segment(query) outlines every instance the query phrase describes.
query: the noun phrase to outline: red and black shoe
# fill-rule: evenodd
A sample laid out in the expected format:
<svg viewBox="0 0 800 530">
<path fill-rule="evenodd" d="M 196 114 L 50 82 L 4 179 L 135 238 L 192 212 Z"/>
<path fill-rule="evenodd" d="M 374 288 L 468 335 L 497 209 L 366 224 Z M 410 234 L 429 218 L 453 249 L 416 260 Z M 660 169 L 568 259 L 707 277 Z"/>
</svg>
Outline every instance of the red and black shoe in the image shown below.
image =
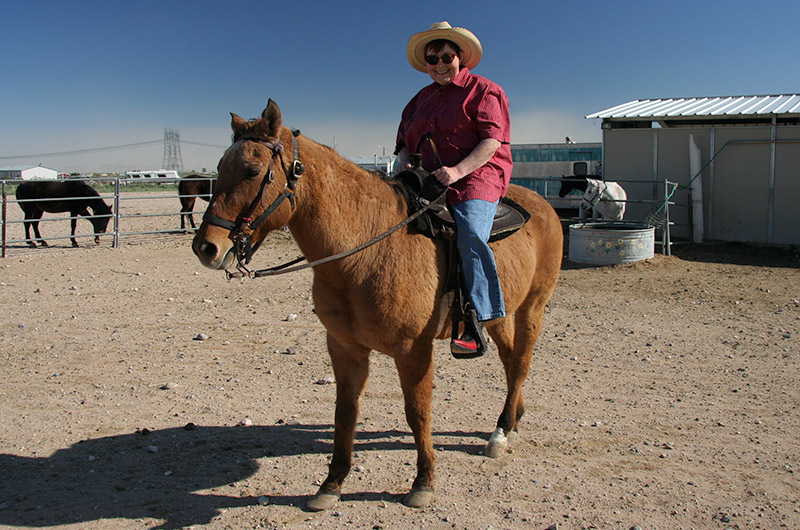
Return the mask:
<svg viewBox="0 0 800 530">
<path fill-rule="evenodd" d="M 451 340 L 450 346 L 452 355 L 456 358 L 461 359 L 468 359 L 482 356 L 485 352 L 487 346 L 483 333 L 482 325 L 479 321 L 475 329 L 466 322 L 466 329 L 459 338 Z"/>
</svg>

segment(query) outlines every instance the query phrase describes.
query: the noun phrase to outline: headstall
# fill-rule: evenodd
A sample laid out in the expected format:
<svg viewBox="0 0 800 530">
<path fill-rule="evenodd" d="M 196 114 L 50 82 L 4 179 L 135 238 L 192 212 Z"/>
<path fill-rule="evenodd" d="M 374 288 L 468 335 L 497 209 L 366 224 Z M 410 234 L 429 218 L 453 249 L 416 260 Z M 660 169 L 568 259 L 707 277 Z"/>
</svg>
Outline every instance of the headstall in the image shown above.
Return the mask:
<svg viewBox="0 0 800 530">
<path fill-rule="evenodd" d="M 231 231 L 238 268 L 242 269 L 251 259 L 260 244 L 252 245 L 252 234 L 282 203 L 285 199 L 289 200 L 291 207 L 295 208 L 295 198 L 296 184 L 305 170 L 304 165 L 298 160 L 298 146 L 296 137 L 301 133 L 298 131 L 292 131 L 293 147 L 293 161 L 289 169 L 284 165 L 283 156 L 284 147 L 278 138 L 274 142 L 254 137 L 246 137 L 236 140 L 240 142 L 249 141 L 259 143 L 267 147 L 273 152 L 266 172 L 261 182 L 259 191 L 245 212 L 239 215 L 236 221 L 227 220 L 206 212 L 203 217 L 204 221 Z M 273 164 L 277 158 L 285 173 L 287 181 L 283 191 L 264 212 L 254 219 L 253 217 L 261 203 L 268 184 L 274 181 Z"/>
</svg>

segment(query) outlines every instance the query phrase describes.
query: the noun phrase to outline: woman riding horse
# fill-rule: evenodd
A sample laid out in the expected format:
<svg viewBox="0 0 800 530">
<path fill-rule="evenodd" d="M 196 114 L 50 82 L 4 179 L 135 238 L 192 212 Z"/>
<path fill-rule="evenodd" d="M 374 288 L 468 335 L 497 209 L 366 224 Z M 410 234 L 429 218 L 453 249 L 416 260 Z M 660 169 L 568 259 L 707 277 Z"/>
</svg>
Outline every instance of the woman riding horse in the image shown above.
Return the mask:
<svg viewBox="0 0 800 530">
<path fill-rule="evenodd" d="M 510 146 L 510 123 L 509 104 L 503 88 L 487 79 L 470 72 L 481 61 L 482 45 L 473 33 L 464 28 L 452 28 L 448 22 L 432 24 L 429 30 L 415 34 L 408 40 L 407 55 L 412 67 L 429 75 L 433 82 L 418 93 L 404 109 L 397 136 L 397 153 L 401 170 L 411 166 L 409 156 L 410 152 L 422 152 L 422 166 L 448 188 L 447 200 L 457 227 L 457 244 L 468 302 L 466 314 L 473 313 L 467 322 L 477 321 L 477 326 L 466 325 L 463 336 L 451 339 L 451 351 L 455 357 L 482 355 L 486 347 L 482 329 L 482 323 L 506 316 L 501 286 L 493 253 L 488 243 L 491 229 L 499 200 L 506 194 L 513 167 Z"/>
<path fill-rule="evenodd" d="M 359 252 L 314 266 L 313 295 L 315 313 L 326 328 L 328 349 L 337 385 L 333 454 L 327 478 L 306 505 L 314 511 L 332 507 L 340 496 L 343 481 L 349 473 L 360 401 L 368 381 L 370 351 L 381 351 L 394 359 L 403 391 L 406 415 L 417 449 L 417 476 L 404 502 L 410 506 L 428 506 L 432 500 L 435 453 L 431 437 L 434 340 L 450 337 L 449 317 L 453 293 L 447 290 L 446 244 L 421 235 L 412 225 L 407 226 Z M 238 266 L 241 270 L 269 232 L 287 226 L 310 263 L 352 249 L 405 221 L 408 207 L 397 188 L 324 147 L 282 126 L 282 117 L 277 105 L 271 100 L 259 119 L 247 121 L 232 113 L 233 142 L 219 162 L 218 183 L 191 247 L 202 264 L 221 271 Z M 508 315 L 485 326 L 497 347 L 508 380 L 508 395 L 485 453 L 489 458 L 503 455 L 524 411 L 522 390 L 547 303 L 553 291 L 560 270 L 563 240 L 560 222 L 551 206 L 534 191 L 511 185 L 508 196 L 531 213 L 531 219 L 518 231 L 493 245 Z"/>
</svg>

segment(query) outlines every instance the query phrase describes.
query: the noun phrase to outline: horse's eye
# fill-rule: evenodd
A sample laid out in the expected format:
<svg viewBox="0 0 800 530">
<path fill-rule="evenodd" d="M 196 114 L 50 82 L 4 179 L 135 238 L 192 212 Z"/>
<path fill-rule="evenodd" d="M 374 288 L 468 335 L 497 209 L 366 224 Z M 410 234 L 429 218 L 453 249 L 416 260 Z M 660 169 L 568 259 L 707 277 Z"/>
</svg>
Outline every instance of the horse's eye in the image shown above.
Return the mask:
<svg viewBox="0 0 800 530">
<path fill-rule="evenodd" d="M 257 177 L 262 172 L 257 168 L 248 168 L 245 172 L 245 174 L 246 178 L 251 179 Z"/>
</svg>

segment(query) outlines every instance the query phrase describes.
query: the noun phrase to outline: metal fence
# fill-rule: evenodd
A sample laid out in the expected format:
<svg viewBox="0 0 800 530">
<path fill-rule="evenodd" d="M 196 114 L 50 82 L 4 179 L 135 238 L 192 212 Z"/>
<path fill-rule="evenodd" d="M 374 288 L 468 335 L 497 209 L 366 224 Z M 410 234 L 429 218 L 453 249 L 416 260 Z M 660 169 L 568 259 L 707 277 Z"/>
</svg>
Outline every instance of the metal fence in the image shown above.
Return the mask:
<svg viewBox="0 0 800 530">
<path fill-rule="evenodd" d="M 178 187 L 179 181 L 208 180 L 213 188 L 214 178 L 198 178 L 170 179 L 165 178 L 151 179 L 100 178 L 82 181 L 92 186 L 98 191 L 100 198 L 113 209 L 110 215 L 96 215 L 93 211 L 89 216 L 54 213 L 45 214 L 39 221 L 42 239 L 48 242 L 71 239 L 70 226 L 73 220 L 77 223 L 75 239 L 79 240 L 101 236 L 117 249 L 123 241 L 132 241 L 160 234 L 188 233 L 194 230 L 187 222 L 186 229 L 181 229 L 181 215 L 201 214 L 204 209 L 181 212 L 183 200 L 195 198 L 194 208 L 198 208 L 197 199 L 207 200 L 209 196 L 205 193 L 179 194 Z M 2 257 L 6 257 L 8 249 L 29 247 L 37 243 L 32 232 L 28 238 L 24 229 L 24 214 L 21 207 L 13 207 L 14 203 L 34 202 L 34 199 L 26 200 L 16 198 L 16 187 L 23 181 L 3 179 L 0 183 L 2 190 L 2 215 L 0 220 L 2 236 Z M 95 232 L 92 224 L 79 221 L 101 217 L 110 217 L 109 225 L 105 234 Z M 65 197 L 65 203 L 83 198 Z M 90 232 L 86 232 L 87 225 L 92 227 Z"/>
<path fill-rule="evenodd" d="M 656 244 L 661 246 L 662 253 L 670 255 L 675 231 L 682 235 L 691 233 L 691 217 L 689 209 L 691 202 L 688 189 L 668 180 L 655 181 L 649 180 L 620 179 L 613 181 L 622 185 L 628 194 L 626 204 L 625 223 L 638 224 L 656 227 Z M 520 177 L 511 179 L 511 183 L 519 185 L 535 191 L 544 197 L 556 210 L 563 224 L 576 223 L 580 221 L 578 214 L 583 193 L 577 190 L 573 190 L 563 198 L 558 196 L 561 185 L 561 177 Z M 631 188 L 635 188 L 637 192 L 631 194 Z M 648 195 L 651 198 L 640 198 Z M 675 212 L 675 207 L 681 211 Z"/>
<path fill-rule="evenodd" d="M 198 206 L 197 200 L 191 212 L 181 212 L 182 199 L 206 199 L 210 196 L 204 193 L 180 194 L 178 188 L 179 181 L 208 180 L 213 188 L 216 179 L 208 177 L 197 179 L 186 177 L 182 179 L 139 179 L 109 178 L 86 181 L 97 189 L 101 198 L 112 207 L 111 219 L 105 238 L 110 238 L 112 247 L 117 248 L 124 242 L 165 234 L 187 233 L 194 230 L 187 222 L 185 230 L 181 228 L 181 215 L 191 214 L 198 215 L 205 209 L 195 210 Z M 656 239 L 665 254 L 671 254 L 673 229 L 677 228 L 680 233 L 691 233 L 688 191 L 669 181 L 635 180 L 618 180 L 624 187 L 645 186 L 652 199 L 631 198 L 631 192 L 627 201 L 626 221 L 647 224 L 656 228 Z M 2 257 L 6 257 L 7 249 L 26 248 L 35 242 L 32 238 L 24 237 L 24 218 L 21 208 L 15 208 L 12 204 L 24 202 L 11 193 L 21 181 L 15 180 L 2 180 L 2 227 Z M 579 221 L 578 210 L 582 195 L 574 191 L 563 198 L 558 197 L 560 178 L 531 178 L 513 178 L 511 182 L 536 191 L 554 206 L 565 224 Z M 42 237 L 47 241 L 69 240 L 69 221 L 87 218 L 83 216 L 48 215 L 39 221 L 44 226 Z M 98 235 L 93 231 L 86 233 L 86 223 L 78 222 L 75 239 L 93 238 Z M 674 216 L 673 207 L 683 210 Z"/>
</svg>

